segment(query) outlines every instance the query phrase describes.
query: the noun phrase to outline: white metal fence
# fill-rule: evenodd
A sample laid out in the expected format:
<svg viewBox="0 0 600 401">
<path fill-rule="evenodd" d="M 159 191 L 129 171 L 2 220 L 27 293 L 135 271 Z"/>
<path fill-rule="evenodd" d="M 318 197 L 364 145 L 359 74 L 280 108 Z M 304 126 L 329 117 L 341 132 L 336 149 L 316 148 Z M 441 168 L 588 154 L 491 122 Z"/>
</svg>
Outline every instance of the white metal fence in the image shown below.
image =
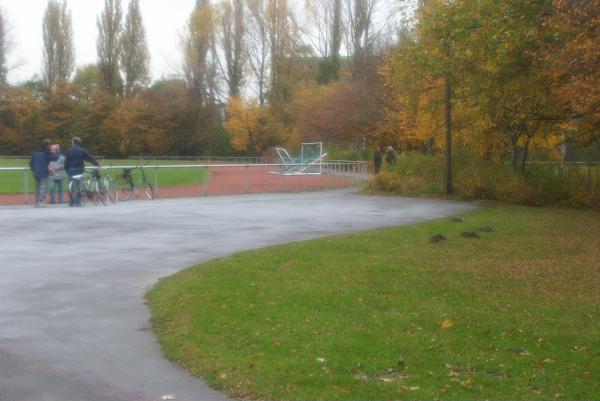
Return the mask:
<svg viewBox="0 0 600 401">
<path fill-rule="evenodd" d="M 160 196 L 161 189 L 172 188 L 161 185 L 161 171 L 171 169 L 196 169 L 202 179 L 201 190 L 195 195 L 206 196 L 211 193 L 210 171 L 223 168 L 236 173 L 240 179 L 232 183 L 237 188 L 231 188 L 231 191 L 217 194 L 260 192 L 260 188 L 253 188 L 253 183 L 257 181 L 256 176 L 261 175 L 277 176 L 277 183 L 270 188 L 269 192 L 280 191 L 298 190 L 299 189 L 286 187 L 286 181 L 293 180 L 305 180 L 306 184 L 303 188 L 309 189 L 324 188 L 339 186 L 339 180 L 334 183 L 335 178 L 343 179 L 347 186 L 364 184 L 369 178 L 368 163 L 360 161 L 328 161 L 320 163 L 322 172 L 319 186 L 311 186 L 311 180 L 315 181 L 315 175 L 305 175 L 289 176 L 285 176 L 277 173 L 282 172 L 291 166 L 290 164 L 270 163 L 250 163 L 240 164 L 216 163 L 217 158 L 212 158 L 216 162 L 200 164 L 151 164 L 105 165 L 101 162 L 102 168 L 114 170 L 132 169 L 142 167 L 146 173 L 147 177 L 154 186 L 156 195 Z M 3 173 L 14 172 L 22 172 L 22 192 L 24 203 L 29 203 L 29 196 L 31 192 L 32 179 L 30 169 L 26 167 L 0 167 L 0 193 L 3 193 L 2 182 Z"/>
</svg>

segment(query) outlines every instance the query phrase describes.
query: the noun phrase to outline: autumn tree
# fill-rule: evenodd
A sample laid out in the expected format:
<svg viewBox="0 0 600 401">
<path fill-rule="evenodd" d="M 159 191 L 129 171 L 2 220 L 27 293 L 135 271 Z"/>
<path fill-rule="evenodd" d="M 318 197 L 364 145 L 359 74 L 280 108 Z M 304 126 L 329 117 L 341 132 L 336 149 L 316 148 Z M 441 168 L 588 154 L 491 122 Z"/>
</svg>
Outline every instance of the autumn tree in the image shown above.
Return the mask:
<svg viewBox="0 0 600 401">
<path fill-rule="evenodd" d="M 223 54 L 223 62 L 219 61 L 219 65 L 223 78 L 227 85 L 229 97 L 239 96 L 243 78 L 246 53 L 245 43 L 244 0 L 234 0 L 233 3 L 228 0 L 221 3 L 217 13 L 217 28 L 216 32 L 217 36 L 216 40 Z"/>
<path fill-rule="evenodd" d="M 553 29 L 554 35 L 545 43 L 546 55 L 545 61 L 551 66 L 555 84 L 553 93 L 571 109 L 571 117 L 562 124 L 569 135 L 569 140 L 586 144 L 600 140 L 600 88 L 598 84 L 600 80 L 600 52 L 597 47 L 600 40 L 600 0 L 583 1 L 567 0 L 555 0 L 553 13 L 545 13 L 543 20 L 544 25 L 548 25 Z"/>
<path fill-rule="evenodd" d="M 120 0 L 105 0 L 104 8 L 100 16 L 97 21 L 98 33 L 97 45 L 98 61 L 98 65 L 101 71 L 103 80 L 103 89 L 112 95 L 120 94 L 122 84 L 119 69 L 119 61 L 121 50 L 120 36 L 122 29 L 122 13 Z"/>
<path fill-rule="evenodd" d="M 555 131 L 555 123 L 567 116 L 567 111 L 552 93 L 553 74 L 544 59 L 540 48 L 546 37 L 553 34 L 544 26 L 539 24 L 540 17 L 552 9 L 552 2 L 548 0 L 540 0 L 521 2 L 515 0 L 501 3 L 490 1 L 486 4 L 477 3 L 476 14 L 484 18 L 480 19 L 481 28 L 474 30 L 469 39 L 474 57 L 479 61 L 475 65 L 470 81 L 470 93 L 468 105 L 490 120 L 495 132 L 505 137 L 511 147 L 511 164 L 516 171 L 520 163 L 523 171 L 529 154 L 530 145 L 536 141 L 541 142 L 547 140 Z"/>
<path fill-rule="evenodd" d="M 373 142 L 379 141 L 376 137 L 379 123 L 383 116 L 383 109 L 377 100 L 380 95 L 365 81 L 338 81 L 311 89 L 307 89 L 299 94 L 296 101 L 296 123 L 295 128 L 302 133 L 303 140 L 322 141 L 328 144 L 335 144 L 339 145 L 354 144 L 357 149 L 366 141 Z"/>
<path fill-rule="evenodd" d="M 239 97 L 231 98 L 227 111 L 229 117 L 224 127 L 229 131 L 231 138 L 231 142 L 234 148 L 239 151 L 243 151 L 253 155 L 262 155 L 268 148 L 284 144 L 285 140 L 280 126 L 272 121 L 272 116 L 266 106 L 260 106 L 255 103 L 246 103 Z"/>
<path fill-rule="evenodd" d="M 247 20 L 249 21 L 247 25 L 247 48 L 246 55 L 254 77 L 252 86 L 256 87 L 256 95 L 259 105 L 264 105 L 267 100 L 267 96 L 269 88 L 269 50 L 268 37 L 266 0 L 247 0 Z"/>
<path fill-rule="evenodd" d="M 320 84 L 325 84 L 338 78 L 340 65 L 339 60 L 342 41 L 343 28 L 342 17 L 342 0 L 324 0 L 320 1 L 312 0 L 305 0 L 306 25 L 303 30 L 304 37 L 316 51 L 320 58 L 319 65 L 319 73 L 317 79 Z"/>
<path fill-rule="evenodd" d="M 249 17 L 248 36 L 249 63 L 254 73 L 254 77 L 258 91 L 257 95 L 260 105 L 265 104 L 268 99 L 273 107 L 290 95 L 288 80 L 293 55 L 299 55 L 301 31 L 295 27 L 291 9 L 288 4 L 287 0 L 248 0 L 247 4 Z"/>
<path fill-rule="evenodd" d="M 208 0 L 198 0 L 186 27 L 186 32 L 183 41 L 183 53 L 184 61 L 183 68 L 185 77 L 191 94 L 202 102 L 207 103 L 210 98 L 211 61 L 210 56 L 214 33 L 213 9 Z"/>
<path fill-rule="evenodd" d="M 108 119 L 119 104 L 119 98 L 116 97 L 103 90 L 92 91 L 87 100 L 81 102 L 82 113 L 78 135 L 85 141 L 87 147 L 91 149 L 96 153 L 107 157 L 111 157 L 121 156 L 118 147 L 119 139 L 111 126 L 107 124 Z"/>
<path fill-rule="evenodd" d="M 43 71 L 44 81 L 49 88 L 54 88 L 57 83 L 62 81 L 66 81 L 70 78 L 75 66 L 75 53 L 73 41 L 73 33 L 71 12 L 67 8 L 67 0 L 49 0 L 46 9 L 43 20 L 43 60 L 44 66 Z"/>
<path fill-rule="evenodd" d="M 352 58 L 353 78 L 356 79 L 360 78 L 372 64 L 373 57 L 377 47 L 377 42 L 384 33 L 393 19 L 393 13 L 391 8 L 385 10 L 386 17 L 381 22 L 377 21 L 377 17 L 385 3 L 384 0 L 343 0 L 343 13 L 345 21 L 346 31 L 346 46 Z"/>
<path fill-rule="evenodd" d="M 40 100 L 37 109 L 35 131 L 41 138 L 51 138 L 59 143 L 68 144 L 73 133 L 79 130 L 81 103 L 78 101 L 79 97 L 79 91 L 77 86 L 71 83 L 64 81 L 58 81 L 53 88 L 46 88 L 38 95 Z"/>
<path fill-rule="evenodd" d="M 207 119 L 203 108 L 199 109 L 188 89 L 185 80 L 159 80 L 141 95 L 148 113 L 151 129 L 148 134 L 148 145 L 151 150 L 160 154 L 182 155 L 202 155 L 208 144 L 207 140 L 208 134 L 206 128 L 199 123 L 198 119 Z M 199 127 L 204 129 L 199 131 Z"/>
<path fill-rule="evenodd" d="M 102 89 L 102 75 L 100 69 L 97 64 L 92 64 L 83 66 L 77 68 L 73 78 L 73 83 L 79 86 L 81 99 L 84 102 L 90 99 L 93 92 L 98 91 Z"/>
<path fill-rule="evenodd" d="M 292 36 L 294 34 L 291 27 L 291 10 L 288 5 L 287 0 L 268 0 L 266 12 L 267 18 L 267 28 L 269 44 L 270 58 L 270 97 L 271 103 L 276 103 L 286 97 L 285 89 L 283 82 L 286 71 L 285 65 L 288 61 L 294 50 L 295 40 Z"/>
<path fill-rule="evenodd" d="M 42 139 L 36 131 L 35 126 L 36 117 L 38 113 L 38 97 L 36 92 L 33 88 L 22 85 L 20 86 L 8 87 L 0 93 L 0 147 L 3 154 L 18 154 L 16 155 L 28 154 L 31 150 L 31 143 L 37 143 Z"/>
<path fill-rule="evenodd" d="M 147 86 L 150 81 L 149 69 L 150 57 L 146 40 L 146 35 L 141 14 L 139 0 L 131 0 L 123 31 L 120 38 L 121 47 L 120 62 L 121 70 L 123 74 L 125 96 L 130 97 L 140 88 Z"/>
</svg>

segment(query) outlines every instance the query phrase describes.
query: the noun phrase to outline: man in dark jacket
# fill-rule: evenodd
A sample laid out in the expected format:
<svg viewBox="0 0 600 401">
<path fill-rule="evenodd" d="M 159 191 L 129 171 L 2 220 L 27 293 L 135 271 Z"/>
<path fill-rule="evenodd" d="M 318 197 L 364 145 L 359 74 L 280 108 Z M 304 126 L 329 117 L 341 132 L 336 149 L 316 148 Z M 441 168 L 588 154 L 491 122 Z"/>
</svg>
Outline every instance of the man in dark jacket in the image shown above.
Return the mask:
<svg viewBox="0 0 600 401">
<path fill-rule="evenodd" d="M 29 163 L 30 168 L 33 173 L 35 181 L 35 192 L 36 200 L 35 207 L 43 207 L 45 204 L 45 200 L 49 171 L 48 166 L 51 161 L 56 161 L 57 157 L 50 152 L 51 141 L 48 139 L 44 139 L 39 148 L 35 149 L 32 153 Z"/>
<path fill-rule="evenodd" d="M 67 172 L 70 182 L 73 176 L 81 174 L 84 172 L 84 168 L 85 160 L 96 166 L 100 165 L 90 154 L 86 149 L 81 146 L 81 139 L 78 137 L 72 137 L 72 147 L 67 150 L 65 157 L 65 171 Z M 81 204 L 79 194 L 73 194 L 69 193 L 69 206 L 80 206 Z"/>
<path fill-rule="evenodd" d="M 383 158 L 383 156 L 382 151 L 380 146 L 377 146 L 374 155 L 374 162 L 375 172 L 376 174 L 380 172 L 382 164 Z"/>
</svg>

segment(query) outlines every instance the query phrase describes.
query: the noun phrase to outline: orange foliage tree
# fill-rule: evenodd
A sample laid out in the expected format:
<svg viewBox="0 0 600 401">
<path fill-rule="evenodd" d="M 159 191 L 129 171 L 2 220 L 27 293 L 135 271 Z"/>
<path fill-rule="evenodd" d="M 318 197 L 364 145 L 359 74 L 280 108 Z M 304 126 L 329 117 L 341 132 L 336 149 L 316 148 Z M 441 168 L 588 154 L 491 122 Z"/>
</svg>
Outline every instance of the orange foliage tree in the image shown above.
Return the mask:
<svg viewBox="0 0 600 401">
<path fill-rule="evenodd" d="M 297 100 L 295 122 L 295 129 L 300 132 L 305 140 L 318 140 L 326 143 L 341 144 L 352 143 L 356 145 L 360 144 L 367 140 L 372 142 L 377 140 L 377 126 L 383 115 L 379 100 L 373 86 L 363 81 L 339 81 L 329 84 L 306 90 L 299 95 Z"/>
<path fill-rule="evenodd" d="M 274 120 L 268 107 L 264 106 L 259 106 L 254 103 L 246 103 L 239 97 L 233 97 L 230 100 L 227 110 L 228 117 L 225 127 L 229 132 L 234 149 L 254 155 L 261 155 L 271 147 L 276 146 L 286 145 L 286 138 L 283 127 Z"/>
<path fill-rule="evenodd" d="M 589 143 L 600 139 L 600 16 L 600 0 L 579 1 L 575 0 L 554 0 L 554 11 L 548 14 L 543 21 L 543 25 L 551 28 L 554 32 L 546 47 L 548 61 L 553 73 L 555 94 L 562 102 L 571 108 L 573 118 L 565 122 L 564 126 L 572 136 L 570 139 L 578 142 Z"/>
</svg>

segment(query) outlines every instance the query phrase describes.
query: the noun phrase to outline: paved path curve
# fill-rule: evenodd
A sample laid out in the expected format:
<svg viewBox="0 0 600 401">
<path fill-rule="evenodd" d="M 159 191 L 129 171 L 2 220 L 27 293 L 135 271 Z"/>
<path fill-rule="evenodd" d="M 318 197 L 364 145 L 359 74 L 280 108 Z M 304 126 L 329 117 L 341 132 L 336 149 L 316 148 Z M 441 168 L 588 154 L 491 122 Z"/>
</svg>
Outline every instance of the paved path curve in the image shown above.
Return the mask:
<svg viewBox="0 0 600 401">
<path fill-rule="evenodd" d="M 163 395 L 175 394 L 180 401 L 220 400 L 224 397 L 163 358 L 151 332 L 147 329 L 149 313 L 143 302 L 143 294 L 157 279 L 199 262 L 240 251 L 274 244 L 395 225 L 408 224 L 463 212 L 475 208 L 472 204 L 451 202 L 363 196 L 344 190 L 320 192 L 231 196 L 122 203 L 108 207 L 72 209 L 64 207 L 37 209 L 22 206 L 0 207 L 0 401 L 159 401 Z"/>
</svg>

